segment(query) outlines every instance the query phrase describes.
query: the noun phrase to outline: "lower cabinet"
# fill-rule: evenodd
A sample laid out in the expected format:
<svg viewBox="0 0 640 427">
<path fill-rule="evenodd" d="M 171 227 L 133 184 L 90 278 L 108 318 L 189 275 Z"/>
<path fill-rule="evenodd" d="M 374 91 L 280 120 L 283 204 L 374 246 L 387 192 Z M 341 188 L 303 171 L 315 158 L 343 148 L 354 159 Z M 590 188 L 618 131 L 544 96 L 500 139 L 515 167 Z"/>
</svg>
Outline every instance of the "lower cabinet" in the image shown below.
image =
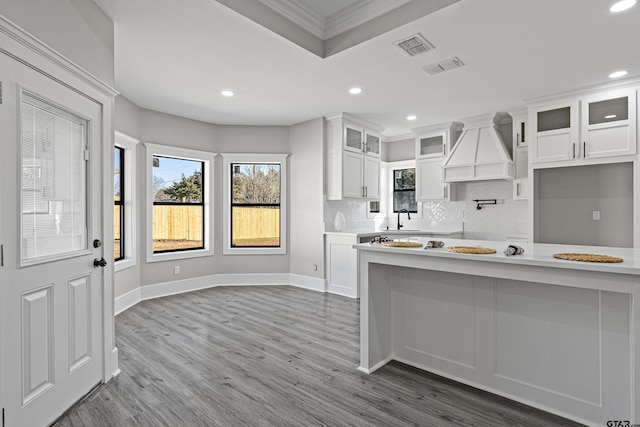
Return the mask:
<svg viewBox="0 0 640 427">
<path fill-rule="evenodd" d="M 357 235 L 347 235 L 325 234 L 325 260 L 327 284 L 327 292 L 353 298 L 358 298 L 359 294 L 357 276 L 357 250 L 353 249 L 353 245 L 359 243 L 359 239 Z"/>
</svg>

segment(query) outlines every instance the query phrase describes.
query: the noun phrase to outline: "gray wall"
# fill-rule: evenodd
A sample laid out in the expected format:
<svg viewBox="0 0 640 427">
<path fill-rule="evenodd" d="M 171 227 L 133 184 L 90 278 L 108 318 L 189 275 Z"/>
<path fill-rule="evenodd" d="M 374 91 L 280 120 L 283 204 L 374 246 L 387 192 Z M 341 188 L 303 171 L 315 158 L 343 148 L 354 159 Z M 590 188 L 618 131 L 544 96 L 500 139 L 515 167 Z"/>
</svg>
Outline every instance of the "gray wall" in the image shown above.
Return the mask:
<svg viewBox="0 0 640 427">
<path fill-rule="evenodd" d="M 535 171 L 536 186 L 535 213 L 534 223 L 536 228 L 537 242 L 567 244 L 629 247 L 633 247 L 633 163 L 612 164 L 545 169 Z M 592 211 L 600 211 L 601 218 L 598 222 L 592 219 Z"/>
<path fill-rule="evenodd" d="M 115 276 L 116 298 L 140 286 L 216 274 L 291 273 L 320 278 L 324 278 L 323 234 L 323 201 L 322 197 L 324 122 L 322 118 L 316 119 L 290 127 L 276 126 L 237 126 L 217 125 L 191 120 L 140 108 L 120 95 L 116 100 L 115 122 L 117 130 L 141 140 L 137 153 L 138 201 L 144 200 L 145 190 L 145 142 L 182 147 L 221 153 L 289 153 L 288 166 L 289 181 L 288 234 L 288 251 L 287 255 L 223 256 L 221 199 L 222 195 L 222 158 L 218 157 L 215 165 L 214 204 L 215 217 L 214 224 L 214 257 L 209 257 L 150 263 L 146 263 L 146 234 L 147 206 L 139 202 L 137 224 L 139 237 L 137 244 L 138 266 L 117 272 Z M 181 274 L 177 276 L 173 274 L 174 265 L 181 265 Z M 317 270 L 312 270 L 315 263 Z"/>
<path fill-rule="evenodd" d="M 324 120 L 320 118 L 290 127 L 290 144 L 291 154 L 289 163 L 290 189 L 290 243 L 289 247 L 290 257 L 290 273 L 320 278 L 324 278 L 323 199 L 323 162 Z M 317 270 L 312 270 L 315 263 Z"/>
<path fill-rule="evenodd" d="M 35 0 L 3 0 L 0 4 L 0 14 L 10 20 L 107 84 L 114 86 L 114 24 L 92 0 L 57 0 L 53 1 Z"/>
<path fill-rule="evenodd" d="M 381 160 L 389 162 L 415 159 L 415 141 L 414 137 L 409 139 L 387 142 L 382 143 Z"/>
</svg>

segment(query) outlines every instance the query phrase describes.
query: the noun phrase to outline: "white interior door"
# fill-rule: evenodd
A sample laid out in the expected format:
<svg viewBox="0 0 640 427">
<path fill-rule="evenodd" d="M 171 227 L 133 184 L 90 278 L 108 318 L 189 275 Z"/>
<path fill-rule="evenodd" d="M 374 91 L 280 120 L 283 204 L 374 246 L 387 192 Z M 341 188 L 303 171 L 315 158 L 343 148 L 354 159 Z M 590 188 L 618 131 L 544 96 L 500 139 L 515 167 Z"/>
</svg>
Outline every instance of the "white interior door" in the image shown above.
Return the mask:
<svg viewBox="0 0 640 427">
<path fill-rule="evenodd" d="M 0 138 L 2 142 L 2 154 L 0 158 L 1 204 L 0 241 L 2 248 L 2 266 L 0 270 L 1 345 L 0 349 L 3 413 L 5 426 L 39 426 L 49 424 L 102 380 L 104 358 L 102 344 L 103 271 L 94 265 L 94 259 L 102 259 L 102 249 L 94 248 L 93 239 L 102 236 L 101 189 L 101 153 L 102 109 L 101 105 L 62 84 L 7 56 L 0 53 L 0 79 L 2 83 L 2 101 L 0 105 Z"/>
</svg>

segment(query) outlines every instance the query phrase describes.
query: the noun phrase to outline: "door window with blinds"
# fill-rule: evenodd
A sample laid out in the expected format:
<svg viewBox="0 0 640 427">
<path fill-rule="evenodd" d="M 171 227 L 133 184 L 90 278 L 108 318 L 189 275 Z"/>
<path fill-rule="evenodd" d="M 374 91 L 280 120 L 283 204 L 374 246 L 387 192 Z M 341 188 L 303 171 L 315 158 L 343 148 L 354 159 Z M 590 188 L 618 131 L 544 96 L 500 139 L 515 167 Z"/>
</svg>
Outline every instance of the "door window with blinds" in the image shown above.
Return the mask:
<svg viewBox="0 0 640 427">
<path fill-rule="evenodd" d="M 87 121 L 71 113 L 23 91 L 21 103 L 21 172 L 20 181 L 21 203 L 21 265 L 28 265 L 72 256 L 87 250 L 87 204 L 86 200 L 87 166 L 86 159 Z"/>
</svg>

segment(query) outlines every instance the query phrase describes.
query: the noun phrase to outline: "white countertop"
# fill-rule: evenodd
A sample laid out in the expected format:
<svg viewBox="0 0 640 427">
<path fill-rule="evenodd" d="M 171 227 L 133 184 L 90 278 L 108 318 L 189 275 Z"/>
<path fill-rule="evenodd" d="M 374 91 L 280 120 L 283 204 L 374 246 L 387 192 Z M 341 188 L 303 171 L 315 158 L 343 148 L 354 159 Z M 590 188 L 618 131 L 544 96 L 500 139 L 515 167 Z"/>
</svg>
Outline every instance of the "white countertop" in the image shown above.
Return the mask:
<svg viewBox="0 0 640 427">
<path fill-rule="evenodd" d="M 394 230 L 396 229 L 382 230 L 346 230 L 341 232 L 333 231 L 324 232 L 325 235 L 336 235 L 360 237 L 371 237 L 383 235 L 392 236 L 450 236 L 464 233 L 462 229 L 424 230 L 408 229 Z"/>
<path fill-rule="evenodd" d="M 526 250 L 522 255 L 505 256 L 503 250 L 508 246 L 509 242 L 462 239 L 440 239 L 448 246 L 476 246 L 496 249 L 496 254 L 464 254 L 448 252 L 443 248 L 434 249 L 391 247 L 375 244 L 365 243 L 354 245 L 354 248 L 361 250 L 448 258 L 471 260 L 478 260 L 496 263 L 505 263 L 546 267 L 627 274 L 640 275 L 640 249 L 607 247 L 528 243 L 514 242 Z M 623 263 L 603 263 L 571 261 L 554 258 L 553 253 L 585 253 L 615 256 L 623 259 Z M 424 245 L 431 239 L 423 237 L 411 237 L 410 241 L 418 241 Z M 396 240 L 410 240 L 400 238 Z"/>
</svg>

